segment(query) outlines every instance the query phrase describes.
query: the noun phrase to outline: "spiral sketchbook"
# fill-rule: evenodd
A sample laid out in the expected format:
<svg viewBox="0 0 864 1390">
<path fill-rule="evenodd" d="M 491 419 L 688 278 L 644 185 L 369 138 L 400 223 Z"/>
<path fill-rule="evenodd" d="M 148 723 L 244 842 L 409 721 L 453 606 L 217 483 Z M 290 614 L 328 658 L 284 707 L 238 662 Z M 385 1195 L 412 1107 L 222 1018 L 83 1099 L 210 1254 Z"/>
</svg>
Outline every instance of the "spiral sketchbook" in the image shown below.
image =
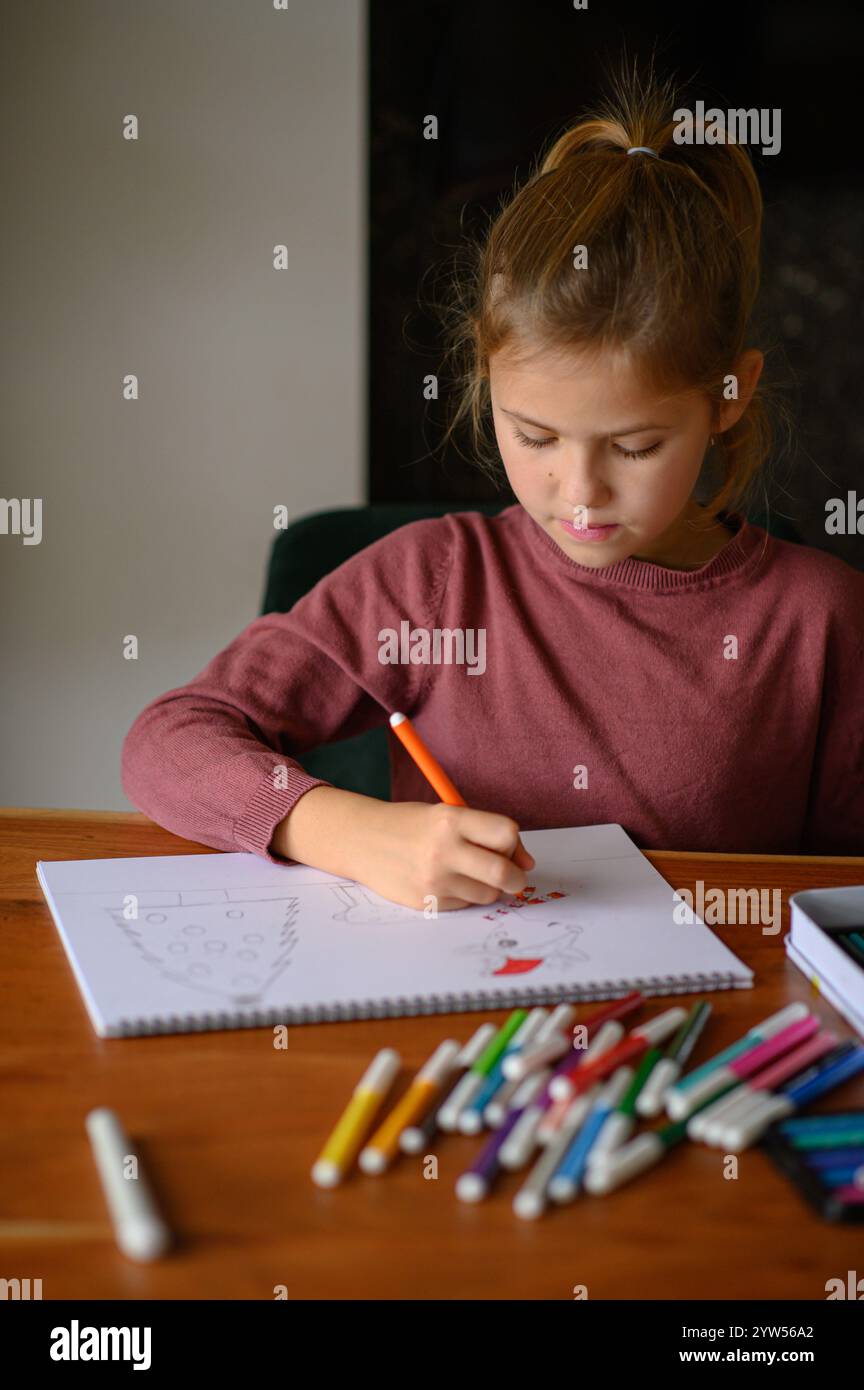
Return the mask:
<svg viewBox="0 0 864 1390">
<path fill-rule="evenodd" d="M 753 975 L 680 900 L 619 825 L 525 832 L 521 839 L 537 861 L 525 891 L 492 904 L 436 913 L 431 899 L 421 911 L 399 906 L 356 882 L 299 865 L 279 865 L 245 853 L 38 862 L 37 874 L 96 1033 L 110 1037 L 476 1010 L 530 1004 L 612 998 L 635 989 L 658 995 L 751 987 Z"/>
</svg>

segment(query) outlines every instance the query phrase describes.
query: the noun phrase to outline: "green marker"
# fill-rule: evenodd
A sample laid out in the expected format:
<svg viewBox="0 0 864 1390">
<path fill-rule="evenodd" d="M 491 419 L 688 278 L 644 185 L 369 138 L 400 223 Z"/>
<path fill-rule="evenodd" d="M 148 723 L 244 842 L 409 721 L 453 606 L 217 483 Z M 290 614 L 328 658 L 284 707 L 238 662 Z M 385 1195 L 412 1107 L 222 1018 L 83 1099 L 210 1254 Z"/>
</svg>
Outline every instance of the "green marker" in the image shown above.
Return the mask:
<svg viewBox="0 0 864 1390">
<path fill-rule="evenodd" d="M 490 1073 L 513 1037 L 528 1016 L 527 1009 L 516 1009 L 498 1031 L 494 1030 L 494 1025 L 490 1024 L 490 1040 L 476 1060 L 454 1088 L 438 1113 L 438 1127 L 445 1132 L 453 1132 L 458 1128 L 460 1114 L 478 1095 Z"/>
<path fill-rule="evenodd" d="M 636 1109 L 638 1114 L 643 1117 L 657 1116 L 662 1110 L 668 1090 L 679 1078 L 711 1014 L 711 1005 L 703 1000 L 691 1007 L 686 1019 L 671 1040 L 664 1054 L 638 1098 Z"/>
</svg>

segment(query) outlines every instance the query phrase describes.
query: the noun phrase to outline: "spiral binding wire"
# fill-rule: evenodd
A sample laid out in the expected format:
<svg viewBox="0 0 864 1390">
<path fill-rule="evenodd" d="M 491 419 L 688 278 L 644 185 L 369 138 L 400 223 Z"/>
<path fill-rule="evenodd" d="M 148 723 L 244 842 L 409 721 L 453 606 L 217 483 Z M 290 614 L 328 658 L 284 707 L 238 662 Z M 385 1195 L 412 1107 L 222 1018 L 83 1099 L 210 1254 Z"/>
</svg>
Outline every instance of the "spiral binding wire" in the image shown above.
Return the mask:
<svg viewBox="0 0 864 1390">
<path fill-rule="evenodd" d="M 154 1018 L 123 1019 L 106 1034 L 110 1037 L 121 1037 L 327 1022 L 351 1021 L 382 1017 L 404 1017 L 425 1014 L 459 1013 L 558 1002 L 592 1002 L 615 998 L 637 990 L 647 996 L 707 992 L 741 985 L 740 979 L 731 972 L 713 972 L 706 974 L 652 976 L 600 981 L 588 987 L 576 984 L 525 986 L 504 991 L 481 991 L 421 996 L 400 996 L 392 1000 L 359 1000 L 349 1004 L 333 1001 L 288 1008 L 257 1009 L 241 1012 L 216 1011 L 199 1014 L 170 1014 Z"/>
</svg>

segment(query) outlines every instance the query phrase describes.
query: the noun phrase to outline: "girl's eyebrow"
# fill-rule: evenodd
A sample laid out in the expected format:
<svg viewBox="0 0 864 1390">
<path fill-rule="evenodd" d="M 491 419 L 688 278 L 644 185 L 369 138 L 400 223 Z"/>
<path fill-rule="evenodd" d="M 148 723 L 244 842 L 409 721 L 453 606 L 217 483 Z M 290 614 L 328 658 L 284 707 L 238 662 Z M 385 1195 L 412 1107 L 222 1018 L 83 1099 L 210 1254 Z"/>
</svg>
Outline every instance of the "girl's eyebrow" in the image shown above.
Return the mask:
<svg viewBox="0 0 864 1390">
<path fill-rule="evenodd" d="M 666 430 L 672 427 L 664 424 L 648 423 L 627 426 L 617 430 L 610 431 L 605 437 L 615 438 L 643 432 L 650 430 Z M 502 412 L 536 428 L 555 434 L 561 433 L 553 427 L 542 424 L 502 406 L 500 408 Z"/>
</svg>

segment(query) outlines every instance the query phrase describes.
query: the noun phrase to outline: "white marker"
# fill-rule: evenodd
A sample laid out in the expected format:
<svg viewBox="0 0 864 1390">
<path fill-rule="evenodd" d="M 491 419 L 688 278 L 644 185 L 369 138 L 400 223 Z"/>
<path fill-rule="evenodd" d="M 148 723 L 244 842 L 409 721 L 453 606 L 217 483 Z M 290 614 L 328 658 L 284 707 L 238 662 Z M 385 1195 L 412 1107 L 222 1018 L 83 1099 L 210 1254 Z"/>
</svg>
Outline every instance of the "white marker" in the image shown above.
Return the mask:
<svg viewBox="0 0 864 1390">
<path fill-rule="evenodd" d="M 530 1072 L 544 1067 L 548 1062 L 557 1060 L 571 1049 L 571 1041 L 568 1030 L 576 1011 L 573 1006 L 564 1004 L 557 1007 L 538 1034 L 535 1043 L 514 1056 L 504 1058 L 502 1069 L 507 1079 L 520 1080 Z"/>
<path fill-rule="evenodd" d="M 771 1123 L 794 1112 L 794 1106 L 785 1096 L 771 1093 L 760 1093 L 757 1104 L 749 1108 L 738 1122 L 731 1123 L 722 1135 L 722 1146 L 730 1152 L 739 1153 L 760 1138 Z"/>
<path fill-rule="evenodd" d="M 528 1109 L 528 1103 L 520 1102 L 520 1092 L 527 1083 L 536 1079 L 538 1083 L 536 1090 L 541 1091 L 553 1073 L 550 1067 L 539 1071 L 530 1073 L 520 1080 L 511 1080 L 501 1087 L 494 1100 L 489 1103 L 484 1112 L 484 1118 L 489 1128 L 498 1128 L 504 1123 L 510 1110 L 516 1108 Z M 516 1128 L 515 1124 L 507 1138 L 509 1139 Z"/>
<path fill-rule="evenodd" d="M 540 1216 L 546 1207 L 548 1200 L 548 1184 L 593 1106 L 601 1087 L 595 1086 L 587 1093 L 573 1101 L 555 1137 L 545 1148 L 532 1169 L 525 1182 L 513 1198 L 513 1209 L 515 1214 L 523 1220 L 533 1220 Z"/>
<path fill-rule="evenodd" d="M 526 1166 L 537 1145 L 546 1145 L 558 1135 L 561 1121 L 569 1107 L 570 1101 L 552 1102 L 545 1089 L 537 1102 L 527 1107 L 516 1123 L 502 1146 L 499 1156 L 500 1165 L 509 1170 L 514 1171 Z M 599 1029 L 582 1058 L 595 1057 L 608 1050 L 618 1042 L 625 1031 L 623 1025 L 616 1021 L 609 1021 Z M 544 1070 L 544 1079 L 549 1082 L 556 1073 L 548 1073 Z"/>
<path fill-rule="evenodd" d="M 742 1102 L 745 1097 L 753 1094 L 743 1084 L 725 1093 L 714 1102 L 699 1110 L 689 1118 L 687 1126 L 687 1137 L 694 1141 L 707 1140 L 707 1131 L 716 1119 L 721 1119 L 728 1112 L 733 1112 Z"/>
<path fill-rule="evenodd" d="M 486 1076 L 469 1069 L 449 1094 L 437 1113 L 437 1124 L 439 1129 L 445 1132 L 452 1132 L 457 1129 L 461 1112 L 478 1094 L 487 1080 Z M 473 1043 L 483 1034 L 482 1046 L 476 1050 L 476 1056 L 471 1065 L 479 1058 L 492 1038 L 500 1031 L 494 1023 L 487 1023 L 479 1029 Z"/>
<path fill-rule="evenodd" d="M 116 1113 L 108 1108 L 96 1108 L 86 1116 L 85 1124 L 111 1218 L 118 1247 L 128 1258 L 138 1261 L 152 1261 L 164 1254 L 171 1242 L 170 1233 L 159 1213 L 141 1167 L 140 1161 Z M 125 1170 L 130 1158 L 134 1159 L 134 1172 L 127 1176 Z"/>
<path fill-rule="evenodd" d="M 547 1111 L 543 1098 L 526 1106 L 503 1143 L 499 1152 L 499 1165 L 509 1171 L 519 1170 L 527 1164 L 538 1144 L 537 1129 Z M 551 1074 L 539 1073 L 544 1079 L 544 1088 Z"/>
<path fill-rule="evenodd" d="M 644 1118 L 653 1118 L 661 1113 L 669 1090 L 679 1079 L 681 1072 L 680 1063 L 665 1056 L 654 1067 L 636 1101 L 636 1112 Z"/>
<path fill-rule="evenodd" d="M 643 1133 L 623 1146 L 606 1154 L 600 1162 L 588 1165 L 584 1179 L 584 1185 L 587 1192 L 597 1195 L 610 1192 L 660 1161 L 666 1151 L 666 1146 L 655 1133 Z"/>
</svg>

